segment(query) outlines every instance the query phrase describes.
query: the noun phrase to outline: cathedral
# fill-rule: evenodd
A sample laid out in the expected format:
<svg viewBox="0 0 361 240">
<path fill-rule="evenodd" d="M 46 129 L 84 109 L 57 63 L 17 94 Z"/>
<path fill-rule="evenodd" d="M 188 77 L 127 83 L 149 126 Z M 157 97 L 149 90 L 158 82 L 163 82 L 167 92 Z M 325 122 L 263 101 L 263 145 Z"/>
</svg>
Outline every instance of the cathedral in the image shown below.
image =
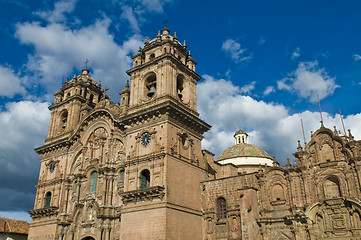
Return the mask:
<svg viewBox="0 0 361 240">
<path fill-rule="evenodd" d="M 120 103 L 112 102 L 99 82 L 95 81 L 86 67 L 81 74 L 66 80 L 55 96 L 54 104 L 50 106 L 51 116 L 47 138 L 44 145 L 35 150 L 40 156 L 41 164 L 34 208 L 28 211 L 32 219 L 28 239 L 33 240 L 224 240 L 232 239 L 247 240 L 294 240 L 361 239 L 361 141 L 355 140 L 350 131 L 346 136 L 321 124 L 319 129 L 311 134 L 311 139 L 303 148 L 299 142 L 292 165 L 289 160 L 282 166 L 266 152 L 257 146 L 249 143 L 247 133 L 235 128 L 234 145 L 228 148 L 216 159 L 210 151 L 202 150 L 201 143 L 204 133 L 212 127 L 199 118 L 197 110 L 197 83 L 201 78 L 195 71 L 196 62 L 192 57 L 185 43 L 179 42 L 176 35 L 164 27 L 153 40 L 146 39 L 144 45 L 133 57 L 133 67 L 127 71 L 130 81 L 120 93 Z"/>
</svg>

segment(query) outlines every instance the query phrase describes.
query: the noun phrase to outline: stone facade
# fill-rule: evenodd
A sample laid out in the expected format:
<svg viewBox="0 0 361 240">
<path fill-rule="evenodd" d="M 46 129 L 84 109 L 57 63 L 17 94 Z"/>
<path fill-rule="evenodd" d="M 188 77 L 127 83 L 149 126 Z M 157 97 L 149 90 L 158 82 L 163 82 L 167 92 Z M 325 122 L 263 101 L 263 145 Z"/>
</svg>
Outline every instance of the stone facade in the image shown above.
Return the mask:
<svg viewBox="0 0 361 240">
<path fill-rule="evenodd" d="M 311 140 L 303 149 L 299 143 L 295 158 L 295 163 L 294 167 L 289 162 L 282 168 L 275 162 L 273 166 L 260 165 L 258 170 L 244 173 L 241 166 L 229 165 L 220 165 L 210 157 L 208 161 L 212 174 L 209 174 L 209 180 L 202 182 L 202 204 L 204 216 L 204 239 L 323 239 L 361 239 L 361 225 L 360 159 L 360 151 L 361 141 L 355 141 L 351 133 L 347 136 L 343 136 L 323 126 L 311 135 Z M 216 202 L 223 198 L 226 202 L 226 214 L 220 217 L 219 211 L 223 211 Z M 221 170 L 228 167 L 227 171 Z"/>
<path fill-rule="evenodd" d="M 354 140 L 352 136 L 342 136 L 322 126 L 312 136 L 311 140 L 303 150 L 300 145 L 295 155 L 295 165 L 288 164 L 282 168 L 273 160 L 273 166 L 261 165 L 257 168 L 239 165 L 215 162 L 213 153 L 201 149 L 202 134 L 211 127 L 199 118 L 197 111 L 196 85 L 200 77 L 195 71 L 196 64 L 186 46 L 178 41 L 176 35 L 171 36 L 169 30 L 164 28 L 153 41 L 146 39 L 145 44 L 133 58 L 133 68 L 127 71 L 130 76 L 130 82 L 120 94 L 121 103 L 113 103 L 99 83 L 95 82 L 86 67 L 81 74 L 66 81 L 56 94 L 54 103 L 51 107 L 51 120 L 45 145 L 36 149 L 42 158 L 34 209 L 29 211 L 33 221 L 30 226 L 29 239 L 95 239 L 99 240 L 158 239 L 361 239 L 360 149 L 361 141 Z"/>
</svg>

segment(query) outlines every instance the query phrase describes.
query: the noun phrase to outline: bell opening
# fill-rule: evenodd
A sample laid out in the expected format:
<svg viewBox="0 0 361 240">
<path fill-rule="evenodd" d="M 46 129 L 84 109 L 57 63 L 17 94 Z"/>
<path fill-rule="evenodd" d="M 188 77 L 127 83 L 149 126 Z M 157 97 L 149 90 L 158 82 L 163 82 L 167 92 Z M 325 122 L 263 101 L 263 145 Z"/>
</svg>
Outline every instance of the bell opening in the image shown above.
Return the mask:
<svg viewBox="0 0 361 240">
<path fill-rule="evenodd" d="M 182 100 L 183 97 L 182 90 L 178 89 L 178 97 Z"/>
<path fill-rule="evenodd" d="M 155 93 L 156 88 L 155 85 L 156 84 L 152 84 L 149 88 L 149 90 L 147 94 L 147 95 L 149 99 L 153 97 Z"/>
<path fill-rule="evenodd" d="M 184 83 L 184 76 L 182 75 L 178 75 L 177 78 L 177 94 L 180 100 L 183 101 L 183 95 L 184 85 L 183 87 Z"/>
<path fill-rule="evenodd" d="M 145 96 L 149 99 L 153 98 L 156 92 L 156 80 L 157 82 L 156 75 L 154 74 L 150 74 L 145 81 Z"/>
</svg>

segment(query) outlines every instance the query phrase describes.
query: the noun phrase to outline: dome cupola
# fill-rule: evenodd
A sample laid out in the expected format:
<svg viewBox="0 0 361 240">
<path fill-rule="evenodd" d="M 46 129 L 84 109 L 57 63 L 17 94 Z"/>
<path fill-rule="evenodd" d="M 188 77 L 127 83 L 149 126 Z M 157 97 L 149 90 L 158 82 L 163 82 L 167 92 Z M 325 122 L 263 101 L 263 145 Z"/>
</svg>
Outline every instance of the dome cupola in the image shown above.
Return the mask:
<svg viewBox="0 0 361 240">
<path fill-rule="evenodd" d="M 234 135 L 235 141 L 235 145 L 231 146 L 224 150 L 220 156 L 218 157 L 217 162 L 223 165 L 226 164 L 231 163 L 235 165 L 240 168 L 245 168 L 247 172 L 247 170 L 254 169 L 258 169 L 259 165 L 264 165 L 273 166 L 273 160 L 267 152 L 255 145 L 248 143 L 248 134 L 240 129 Z"/>
</svg>

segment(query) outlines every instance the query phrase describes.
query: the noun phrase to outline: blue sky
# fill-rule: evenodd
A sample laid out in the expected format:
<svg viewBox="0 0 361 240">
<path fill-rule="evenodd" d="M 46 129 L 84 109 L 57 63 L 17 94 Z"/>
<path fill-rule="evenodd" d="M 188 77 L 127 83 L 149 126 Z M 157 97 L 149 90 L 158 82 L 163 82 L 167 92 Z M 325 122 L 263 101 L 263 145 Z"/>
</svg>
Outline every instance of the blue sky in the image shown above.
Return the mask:
<svg viewBox="0 0 361 240">
<path fill-rule="evenodd" d="M 198 63 L 196 70 L 202 78 L 198 85 L 198 108 L 201 118 L 213 126 L 205 135 L 202 146 L 217 156 L 227 147 L 233 144 L 233 134 L 241 127 L 250 134 L 250 142 L 263 148 L 281 163 L 296 150 L 297 140 L 303 140 L 300 122 L 302 117 L 306 134 L 306 141 L 310 140 L 310 132 L 320 127 L 317 96 L 320 96 L 325 126 L 331 128 L 335 126 L 343 132 L 339 114 L 341 108 L 346 127 L 357 139 L 361 138 L 361 117 L 359 104 L 361 85 L 361 3 L 357 1 L 267 1 L 226 1 L 138 0 L 131 1 L 69 0 L 52 1 L 0 0 L 0 123 L 0 191 L 2 198 L 0 206 L 0 216 L 12 218 L 30 220 L 25 211 L 33 207 L 39 168 L 39 158 L 32 149 L 43 144 L 47 133 L 50 114 L 47 108 L 53 101 L 53 95 L 67 78 L 80 73 L 86 59 L 90 60 L 88 65 L 94 79 L 102 81 L 102 86 L 109 88 L 112 100 L 119 101 L 119 93 L 128 78 L 125 72 L 131 65 L 131 57 L 144 42 L 146 36 L 153 39 L 166 24 L 173 35 L 175 31 L 180 42 L 185 40 L 193 57 Z"/>
</svg>

